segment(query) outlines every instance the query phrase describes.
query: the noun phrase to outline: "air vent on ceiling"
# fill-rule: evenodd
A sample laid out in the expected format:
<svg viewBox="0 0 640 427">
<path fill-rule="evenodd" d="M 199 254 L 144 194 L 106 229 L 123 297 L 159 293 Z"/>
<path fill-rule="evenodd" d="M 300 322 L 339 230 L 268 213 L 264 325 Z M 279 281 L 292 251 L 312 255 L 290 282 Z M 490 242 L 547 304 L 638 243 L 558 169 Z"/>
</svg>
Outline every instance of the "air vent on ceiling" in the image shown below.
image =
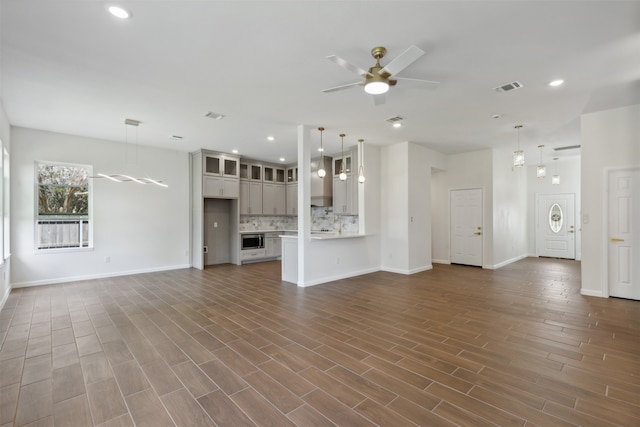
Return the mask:
<svg viewBox="0 0 640 427">
<path fill-rule="evenodd" d="M 510 83 L 504 84 L 494 88 L 497 92 L 507 92 L 516 89 L 522 88 L 523 84 L 517 81 L 515 81 Z"/>
<path fill-rule="evenodd" d="M 573 145 L 571 146 L 567 146 L 554 148 L 554 151 L 560 151 L 565 150 L 578 149 L 582 146 L 580 145 Z"/>
<path fill-rule="evenodd" d="M 183 140 L 183 137 L 178 135 L 170 135 L 170 139 L 179 141 Z"/>
<path fill-rule="evenodd" d="M 217 113 L 212 112 L 208 112 L 203 116 L 217 120 L 220 120 L 224 118 L 224 115 Z"/>
<path fill-rule="evenodd" d="M 386 121 L 390 123 L 395 123 L 400 122 L 404 119 L 402 117 L 398 116 L 394 117 L 392 117 L 385 120 Z"/>
</svg>

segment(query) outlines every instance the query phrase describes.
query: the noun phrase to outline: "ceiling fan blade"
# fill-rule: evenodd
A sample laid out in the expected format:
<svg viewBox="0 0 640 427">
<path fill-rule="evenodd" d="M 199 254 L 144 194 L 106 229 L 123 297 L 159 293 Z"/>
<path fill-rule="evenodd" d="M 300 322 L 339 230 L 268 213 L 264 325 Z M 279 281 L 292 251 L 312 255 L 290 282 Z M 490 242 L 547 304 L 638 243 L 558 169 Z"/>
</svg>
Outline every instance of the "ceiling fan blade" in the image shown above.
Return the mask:
<svg viewBox="0 0 640 427">
<path fill-rule="evenodd" d="M 402 82 L 402 86 L 406 86 L 404 85 L 407 84 L 413 88 L 424 89 L 435 89 L 441 82 L 418 79 L 398 77 L 393 78 L 398 81 Z"/>
<path fill-rule="evenodd" d="M 388 64 L 379 71 L 379 75 L 380 74 L 386 73 L 392 76 L 394 76 L 403 70 L 415 61 L 420 57 L 426 53 L 423 50 L 417 47 L 412 45 Z"/>
<path fill-rule="evenodd" d="M 377 105 L 382 105 L 386 103 L 386 93 L 382 93 L 384 94 L 373 95 L 374 105 L 379 106 Z"/>
<path fill-rule="evenodd" d="M 354 82 L 356 83 L 351 83 L 326 89 L 322 90 L 322 92 L 327 93 L 335 92 L 338 91 L 348 89 L 352 87 L 362 85 L 362 82 Z"/>
<path fill-rule="evenodd" d="M 371 76 L 371 74 L 367 71 L 350 63 L 343 59 L 335 55 L 331 55 L 326 57 L 329 60 L 344 68 L 357 74 L 361 76 Z"/>
</svg>

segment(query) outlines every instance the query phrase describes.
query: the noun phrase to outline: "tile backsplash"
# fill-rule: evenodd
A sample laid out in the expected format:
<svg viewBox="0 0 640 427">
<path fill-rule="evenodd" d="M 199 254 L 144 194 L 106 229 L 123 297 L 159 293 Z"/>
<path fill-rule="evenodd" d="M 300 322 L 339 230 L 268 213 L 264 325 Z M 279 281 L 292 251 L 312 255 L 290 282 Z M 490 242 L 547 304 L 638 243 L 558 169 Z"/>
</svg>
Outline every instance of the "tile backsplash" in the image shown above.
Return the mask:
<svg viewBox="0 0 640 427">
<path fill-rule="evenodd" d="M 311 207 L 311 230 L 317 231 L 322 230 L 334 231 L 336 232 L 340 230 L 346 233 L 358 233 L 359 230 L 358 215 L 334 215 L 331 207 Z M 262 230 L 297 230 L 298 225 L 296 216 L 240 215 L 239 231 Z"/>
</svg>

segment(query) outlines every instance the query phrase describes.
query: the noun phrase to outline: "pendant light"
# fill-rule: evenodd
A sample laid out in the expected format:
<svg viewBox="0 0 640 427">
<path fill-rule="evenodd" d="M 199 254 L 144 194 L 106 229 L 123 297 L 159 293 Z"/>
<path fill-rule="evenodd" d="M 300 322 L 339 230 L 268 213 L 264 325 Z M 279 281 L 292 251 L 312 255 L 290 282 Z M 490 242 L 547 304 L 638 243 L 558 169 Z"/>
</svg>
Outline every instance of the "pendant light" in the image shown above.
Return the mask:
<svg viewBox="0 0 640 427">
<path fill-rule="evenodd" d="M 552 177 L 552 184 L 555 185 L 559 185 L 560 183 L 560 177 L 557 172 L 557 162 L 558 158 L 556 157 L 552 159 L 554 160 L 554 163 L 555 173 Z"/>
<path fill-rule="evenodd" d="M 364 170 L 363 159 L 364 159 L 363 146 L 364 139 L 360 139 L 358 140 L 359 144 L 359 157 L 358 164 L 359 162 L 358 182 L 361 184 L 365 182 Z"/>
<path fill-rule="evenodd" d="M 540 150 L 540 162 L 536 170 L 537 178 L 544 178 L 546 175 L 546 168 L 542 163 L 542 149 L 545 145 L 539 145 L 538 147 Z"/>
<path fill-rule="evenodd" d="M 134 182 L 140 184 L 153 184 L 161 187 L 168 188 L 167 184 L 162 183 L 162 181 L 153 179 L 148 177 L 139 177 L 137 178 L 128 174 L 120 173 L 114 173 L 110 174 L 98 173 L 97 176 L 93 176 L 90 178 L 104 178 L 114 182 L 122 183 L 123 182 Z M 125 129 L 125 167 L 128 163 L 129 141 L 128 131 L 129 127 L 135 127 L 135 145 L 134 149 L 135 157 L 131 165 L 137 168 L 138 152 L 138 127 L 141 123 L 140 121 L 132 119 L 124 119 Z"/>
<path fill-rule="evenodd" d="M 324 178 L 326 175 L 326 171 L 324 168 L 324 153 L 323 142 L 322 137 L 324 129 L 323 127 L 319 127 L 318 129 L 320 132 L 320 147 L 319 151 L 321 152 L 321 157 L 320 159 L 317 173 L 320 178 Z"/>
<path fill-rule="evenodd" d="M 340 134 L 341 140 L 341 152 L 342 150 L 341 166 L 340 170 L 339 179 L 344 182 L 347 178 L 347 174 L 345 172 L 345 167 L 344 146 L 344 140 L 345 134 Z"/>
<path fill-rule="evenodd" d="M 516 125 L 515 128 L 517 131 L 517 149 L 513 154 L 513 166 L 516 167 L 520 167 L 524 166 L 524 153 L 520 148 L 520 129 L 524 126 L 522 125 Z"/>
</svg>

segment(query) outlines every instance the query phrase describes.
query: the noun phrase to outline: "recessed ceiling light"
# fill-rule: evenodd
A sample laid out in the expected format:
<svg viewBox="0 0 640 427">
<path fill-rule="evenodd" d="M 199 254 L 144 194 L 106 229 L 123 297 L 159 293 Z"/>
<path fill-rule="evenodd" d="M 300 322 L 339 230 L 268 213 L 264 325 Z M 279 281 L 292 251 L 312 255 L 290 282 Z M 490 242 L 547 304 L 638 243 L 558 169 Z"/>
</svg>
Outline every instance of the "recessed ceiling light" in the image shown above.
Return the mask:
<svg viewBox="0 0 640 427">
<path fill-rule="evenodd" d="M 319 147 L 318 150 L 319 152 L 323 152 L 325 150 L 321 147 Z"/>
<path fill-rule="evenodd" d="M 283 158 L 282 156 L 279 160 L 282 162 L 286 161 L 285 160 L 284 156 Z"/>
<path fill-rule="evenodd" d="M 564 80 L 560 79 L 552 81 L 548 84 L 550 85 L 548 86 L 555 87 L 562 85 L 564 82 Z"/>
<path fill-rule="evenodd" d="M 392 126 L 395 128 L 399 128 L 402 127 L 402 123 L 398 122 L 395 123 L 394 122 Z"/>
<path fill-rule="evenodd" d="M 127 19 L 131 16 L 129 12 L 123 8 L 116 6 L 109 6 L 108 11 L 114 16 L 121 19 Z"/>
<path fill-rule="evenodd" d="M 234 154 L 238 154 L 239 151 L 237 149 L 233 149 L 232 152 Z"/>
<path fill-rule="evenodd" d="M 276 140 L 274 139 L 276 138 L 272 136 L 268 136 L 267 139 L 267 140 L 272 141 Z"/>
</svg>

